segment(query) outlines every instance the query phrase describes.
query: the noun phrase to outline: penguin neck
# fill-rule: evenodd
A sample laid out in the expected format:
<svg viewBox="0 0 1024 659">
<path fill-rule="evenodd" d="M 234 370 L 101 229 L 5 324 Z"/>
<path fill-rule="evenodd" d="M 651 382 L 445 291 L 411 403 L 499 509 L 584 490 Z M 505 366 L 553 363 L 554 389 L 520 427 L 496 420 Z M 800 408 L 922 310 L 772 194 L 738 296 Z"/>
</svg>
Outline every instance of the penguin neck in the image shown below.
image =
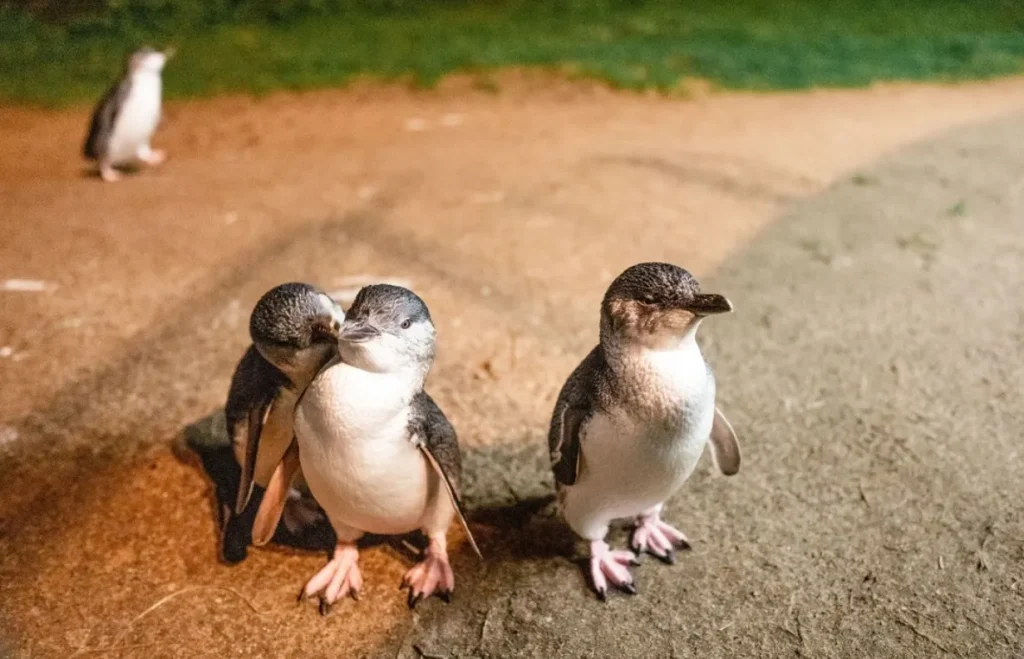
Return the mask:
<svg viewBox="0 0 1024 659">
<path fill-rule="evenodd" d="M 602 334 L 601 346 L 608 367 L 614 375 L 613 380 L 618 393 L 637 413 L 654 418 L 675 417 L 687 400 L 704 392 L 708 376 L 707 366 L 696 340 L 696 322 L 679 335 L 627 337 L 609 332 Z"/>
<path fill-rule="evenodd" d="M 413 361 L 396 361 L 391 363 L 381 364 L 363 350 L 357 348 L 353 348 L 342 343 L 339 347 L 339 354 L 342 361 L 349 366 L 370 374 L 391 379 L 400 388 L 402 393 L 411 396 L 423 389 L 426 377 L 430 367 L 430 363 L 424 364 Z"/>
<path fill-rule="evenodd" d="M 130 75 L 133 81 L 138 81 L 155 82 L 158 84 L 161 82 L 162 78 L 161 72 L 143 67 L 131 72 Z"/>
<path fill-rule="evenodd" d="M 697 317 L 682 333 L 668 331 L 641 334 L 618 332 L 607 319 L 602 319 L 600 335 L 600 344 L 608 362 L 613 368 L 620 362 L 625 366 L 643 354 L 700 353 L 700 349 L 695 337 L 702 319 Z"/>
<path fill-rule="evenodd" d="M 145 69 L 141 69 L 130 73 L 130 81 L 132 94 L 141 94 L 147 97 L 155 97 L 159 99 L 162 93 L 162 77 L 160 72 Z"/>
<path fill-rule="evenodd" d="M 317 373 L 335 354 L 334 343 L 315 343 L 305 348 L 297 350 L 290 348 L 271 346 L 256 343 L 255 347 L 263 357 L 286 376 L 295 390 L 301 392 L 310 383 Z"/>
</svg>

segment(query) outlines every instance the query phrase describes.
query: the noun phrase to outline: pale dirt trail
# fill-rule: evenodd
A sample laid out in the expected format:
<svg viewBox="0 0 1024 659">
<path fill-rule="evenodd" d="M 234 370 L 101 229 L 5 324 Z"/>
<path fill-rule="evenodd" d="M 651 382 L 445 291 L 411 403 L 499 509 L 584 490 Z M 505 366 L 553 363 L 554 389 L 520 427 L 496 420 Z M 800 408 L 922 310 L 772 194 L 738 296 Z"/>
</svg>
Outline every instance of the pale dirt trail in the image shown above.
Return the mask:
<svg viewBox="0 0 1024 659">
<path fill-rule="evenodd" d="M 937 648 L 902 624 L 880 630 L 872 617 L 808 640 L 791 619 L 775 621 L 776 597 L 802 598 L 749 571 L 734 581 L 764 585 L 761 593 L 715 590 L 714 569 L 747 546 L 739 520 L 771 518 L 775 535 L 801 513 L 752 488 L 783 462 L 760 463 L 756 447 L 743 480 L 702 479 L 675 518 L 700 538 L 698 551 L 670 571 L 645 566 L 640 597 L 599 608 L 566 558 L 573 545 L 552 521 L 521 523 L 550 536 L 536 547 L 491 508 L 548 491 L 540 448 L 557 387 L 596 338 L 598 300 L 612 277 L 633 261 L 670 259 L 720 286 L 735 282 L 739 313 L 703 330 L 724 371 L 741 371 L 729 344 L 748 342 L 747 385 L 763 376 L 759 391 L 720 385 L 755 448 L 778 411 L 758 398 L 821 410 L 818 400 L 782 391 L 788 361 L 748 337 L 770 329 L 772 321 L 744 315 L 743 299 L 771 289 L 771 276 L 744 281 L 744 253 L 771 273 L 771 223 L 854 173 L 916 141 L 1024 110 L 1024 79 L 949 87 L 913 86 L 773 95 L 723 94 L 677 102 L 517 76 L 499 95 L 472 93 L 456 83 L 432 94 L 379 89 L 170 104 L 158 142 L 172 157 L 164 167 L 111 186 L 83 176 L 78 151 L 88 113 L 0 109 L 0 278 L 41 279 L 54 285 L 47 293 L 0 293 L 0 428 L 0 474 L 0 637 L 20 656 L 67 656 L 77 650 L 125 645 L 119 656 L 415 656 L 416 637 L 450 656 L 556 656 L 560 629 L 568 656 L 661 653 L 727 656 L 730 646 L 771 654 L 789 653 L 793 642 L 839 657 L 889 646 L 931 657 Z M 309 280 L 330 289 L 350 289 L 363 276 L 404 278 L 427 300 L 440 328 L 440 351 L 429 387 L 452 419 L 478 473 L 467 491 L 490 564 L 481 569 L 465 551 L 454 558 L 460 589 L 451 608 L 433 601 L 412 617 L 395 589 L 409 559 L 387 545 L 364 551 L 365 597 L 325 620 L 291 599 L 323 558 L 292 550 L 258 551 L 232 569 L 218 563 L 210 488 L 198 470 L 173 458 L 167 447 L 185 425 L 222 405 L 232 369 L 246 342 L 247 313 L 261 292 L 282 280 Z M 846 263 L 825 203 L 820 236 L 813 216 L 799 222 L 801 252 L 822 264 Z M 908 184 L 871 199 L 871 210 L 851 195 L 850 222 L 897 224 L 902 203 L 923 194 Z M 927 164 L 953 188 L 989 167 L 1004 175 L 1005 158 L 994 152 L 967 166 L 949 160 Z M 808 306 L 782 317 L 827 342 L 843 330 Z M 823 537 L 808 550 L 815 557 L 872 540 L 819 525 Z M 994 607 L 991 619 L 977 620 L 998 651 L 1022 636 Z M 776 485 L 798 498 L 816 489 L 797 461 Z M 911 254 L 956 241 L 940 226 L 941 239 L 899 233 Z M 184 591 L 128 627 L 134 617 L 168 594 L 197 584 L 230 587 L 254 604 L 224 590 Z M 862 487 L 892 486 L 894 476 L 864 465 Z M 828 358 L 823 352 L 792 368 L 812 382 Z M 838 601 L 806 603 L 839 618 L 850 612 Z M 874 191 L 878 174 L 866 169 L 855 188 Z M 728 499 L 727 510 L 698 498 L 701 491 Z M 686 616 L 695 609 L 712 618 L 691 629 Z M 1002 571 L 1019 575 L 1022 552 Z M 899 326 L 900 310 L 886 308 L 883 317 Z M 877 645 L 877 638 L 898 635 L 897 646 Z M 586 655 L 588 628 L 600 641 Z M 786 457 L 785 437 L 769 444 Z M 986 351 L 1012 339 L 994 336 Z M 780 560 L 782 571 L 807 568 Z"/>
</svg>

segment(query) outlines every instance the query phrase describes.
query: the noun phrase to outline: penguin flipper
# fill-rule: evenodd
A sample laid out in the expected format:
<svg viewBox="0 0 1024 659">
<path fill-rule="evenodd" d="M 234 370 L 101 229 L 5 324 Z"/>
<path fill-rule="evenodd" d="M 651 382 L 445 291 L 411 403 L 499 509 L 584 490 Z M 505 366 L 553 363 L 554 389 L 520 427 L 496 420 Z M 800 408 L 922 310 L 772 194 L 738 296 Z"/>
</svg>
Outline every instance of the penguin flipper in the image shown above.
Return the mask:
<svg viewBox="0 0 1024 659">
<path fill-rule="evenodd" d="M 574 485 L 577 481 L 581 448 L 581 429 L 583 424 L 590 415 L 589 410 L 574 406 L 566 405 L 558 416 L 557 427 L 557 441 L 551 448 L 550 456 L 552 468 L 556 482 L 563 485 Z"/>
<path fill-rule="evenodd" d="M 421 451 L 427 461 L 440 478 L 453 505 L 457 517 L 474 552 L 482 560 L 482 555 L 465 517 L 460 494 L 461 468 L 461 455 L 455 430 L 440 409 L 429 395 L 421 391 L 412 401 L 413 413 L 410 420 L 410 433 L 413 442 Z"/>
<path fill-rule="evenodd" d="M 89 159 L 96 160 L 102 158 L 111 137 L 122 107 L 130 92 L 131 81 L 129 76 L 124 76 L 120 81 L 108 90 L 97 105 L 92 116 L 89 132 L 83 147 L 83 156 Z"/>
<path fill-rule="evenodd" d="M 572 486 L 577 482 L 582 452 L 582 438 L 585 425 L 600 406 L 600 401 L 607 396 L 607 386 L 604 375 L 607 370 L 607 364 L 600 345 L 592 350 L 569 376 L 558 395 L 548 434 L 549 457 L 556 485 Z"/>
<path fill-rule="evenodd" d="M 741 461 L 741 453 L 739 443 L 735 431 L 720 409 L 716 406 L 713 424 L 710 436 L 710 443 L 712 458 L 718 468 L 724 475 L 729 476 L 738 473 Z"/>
<path fill-rule="evenodd" d="M 244 461 L 242 465 L 238 492 L 235 504 L 235 514 L 241 514 L 250 499 L 255 481 L 255 474 L 260 442 L 264 427 L 272 412 L 276 396 L 265 399 L 261 404 L 255 405 L 251 408 L 248 415 L 247 432 Z"/>
<path fill-rule="evenodd" d="M 298 443 L 293 439 L 282 459 L 273 472 L 255 517 L 252 528 L 252 541 L 255 546 L 263 546 L 273 538 L 288 498 L 288 494 L 300 466 Z"/>
<path fill-rule="evenodd" d="M 483 556 L 477 544 L 463 512 L 461 500 L 456 493 L 452 483 L 448 475 L 426 444 L 420 443 L 419 447 L 422 452 L 433 469 L 439 475 L 453 505 L 457 517 L 475 554 L 482 560 Z"/>
</svg>

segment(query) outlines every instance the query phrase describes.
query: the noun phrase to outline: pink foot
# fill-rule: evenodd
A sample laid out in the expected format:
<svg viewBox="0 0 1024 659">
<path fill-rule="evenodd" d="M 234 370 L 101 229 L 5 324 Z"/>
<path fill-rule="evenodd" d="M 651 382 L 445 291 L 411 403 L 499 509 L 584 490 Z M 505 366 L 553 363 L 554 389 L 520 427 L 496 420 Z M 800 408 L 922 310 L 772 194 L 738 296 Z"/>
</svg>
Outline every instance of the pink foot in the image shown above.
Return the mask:
<svg viewBox="0 0 1024 659">
<path fill-rule="evenodd" d="M 116 182 L 122 179 L 121 174 L 113 167 L 109 165 L 101 165 L 100 170 L 100 175 L 103 181 L 108 182 Z"/>
<path fill-rule="evenodd" d="M 140 160 L 148 166 L 158 166 L 164 163 L 167 158 L 166 152 L 162 150 L 141 149 L 138 155 Z"/>
<path fill-rule="evenodd" d="M 675 564 L 674 548 L 689 549 L 691 545 L 684 533 L 661 521 L 659 512 L 639 516 L 631 541 L 632 547 L 639 553 L 648 553 L 669 564 Z"/>
<path fill-rule="evenodd" d="M 609 582 L 618 588 L 630 594 L 636 594 L 636 589 L 633 583 L 633 577 L 627 566 L 639 564 L 636 557 L 631 551 L 612 551 L 604 540 L 591 541 L 590 572 L 593 584 L 599 598 L 605 601 Z"/>
<path fill-rule="evenodd" d="M 351 595 L 354 599 L 358 599 L 359 591 L 362 586 L 362 576 L 357 564 L 358 558 L 358 549 L 354 543 L 343 543 L 339 542 L 329 563 L 308 581 L 299 598 L 301 600 L 319 594 L 320 603 L 319 608 L 321 615 L 326 615 L 329 611 L 331 605 L 347 595 Z"/>
<path fill-rule="evenodd" d="M 403 577 L 402 588 L 409 587 L 409 607 L 413 608 L 420 600 L 428 598 L 435 593 L 439 594 L 445 601 L 449 601 L 451 593 L 454 587 L 454 575 L 447 556 L 445 538 L 430 538 L 425 558 L 410 569 Z"/>
</svg>

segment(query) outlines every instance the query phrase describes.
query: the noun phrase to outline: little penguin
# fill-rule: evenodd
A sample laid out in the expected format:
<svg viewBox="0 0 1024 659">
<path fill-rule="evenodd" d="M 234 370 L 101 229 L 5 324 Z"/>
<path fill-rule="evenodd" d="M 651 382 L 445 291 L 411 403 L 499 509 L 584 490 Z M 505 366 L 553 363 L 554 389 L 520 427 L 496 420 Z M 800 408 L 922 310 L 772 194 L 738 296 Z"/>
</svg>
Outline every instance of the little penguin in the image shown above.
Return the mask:
<svg viewBox="0 0 1024 659">
<path fill-rule="evenodd" d="M 250 317 L 250 335 L 253 342 L 239 363 L 233 375 L 225 408 L 226 423 L 241 470 L 240 482 L 234 509 L 229 515 L 222 535 L 222 555 L 230 563 L 244 559 L 251 539 L 258 546 L 270 540 L 283 513 L 291 531 L 298 534 L 300 528 L 316 521 L 319 514 L 314 501 L 304 497 L 274 473 L 293 440 L 293 421 L 296 402 L 320 368 L 336 355 L 337 337 L 344 319 L 344 311 L 326 294 L 307 283 L 287 283 L 272 288 L 259 299 Z M 254 483 L 266 488 L 283 488 L 283 492 L 269 491 L 265 494 L 266 506 L 250 500 Z"/>
<path fill-rule="evenodd" d="M 689 548 L 687 536 L 660 519 L 663 505 L 691 475 L 710 439 L 711 455 L 718 468 L 727 476 L 739 472 L 740 448 L 732 427 L 715 404 L 716 381 L 696 342 L 696 332 L 704 317 L 733 311 L 731 303 L 722 295 L 702 293 L 695 278 L 683 268 L 665 263 L 642 263 L 628 268 L 613 281 L 602 300 L 599 343 L 569 376 L 557 399 L 549 430 L 550 456 L 562 515 L 575 534 L 590 543 L 589 577 L 600 599 L 605 599 L 609 582 L 628 593 L 636 592 L 629 566 L 639 564 L 633 551 L 612 550 L 604 540 L 613 519 L 631 519 L 635 525 L 630 545 L 638 553 L 648 553 L 669 563 L 674 562 L 673 548 Z"/>
<path fill-rule="evenodd" d="M 162 164 L 167 157 L 164 151 L 151 149 L 150 141 L 160 121 L 162 98 L 162 72 L 166 62 L 174 53 L 173 49 L 162 52 L 147 47 L 136 51 L 128 59 L 122 76 L 106 93 L 95 108 L 83 150 L 84 158 L 98 162 L 101 178 L 108 182 L 119 181 L 120 175 L 116 168 L 140 162 L 152 166 Z"/>
<path fill-rule="evenodd" d="M 319 596 L 321 614 L 327 614 L 331 604 L 348 595 L 357 600 L 362 584 L 356 541 L 365 534 L 396 535 L 421 530 L 429 542 L 424 558 L 406 573 L 401 587 L 408 587 L 409 607 L 436 593 L 447 600 L 455 585 L 447 551 L 447 530 L 457 515 L 476 554 L 480 554 L 463 515 L 460 502 L 461 457 L 455 429 L 423 387 L 434 358 L 436 330 L 425 302 L 412 291 L 395 285 L 377 284 L 361 288 L 347 313 L 337 342 L 338 356 L 318 373 L 297 405 L 294 426 L 297 442 L 281 462 L 291 471 L 299 465 L 314 497 L 320 503 L 338 538 L 328 564 L 308 581 L 299 598 Z"/>
</svg>

